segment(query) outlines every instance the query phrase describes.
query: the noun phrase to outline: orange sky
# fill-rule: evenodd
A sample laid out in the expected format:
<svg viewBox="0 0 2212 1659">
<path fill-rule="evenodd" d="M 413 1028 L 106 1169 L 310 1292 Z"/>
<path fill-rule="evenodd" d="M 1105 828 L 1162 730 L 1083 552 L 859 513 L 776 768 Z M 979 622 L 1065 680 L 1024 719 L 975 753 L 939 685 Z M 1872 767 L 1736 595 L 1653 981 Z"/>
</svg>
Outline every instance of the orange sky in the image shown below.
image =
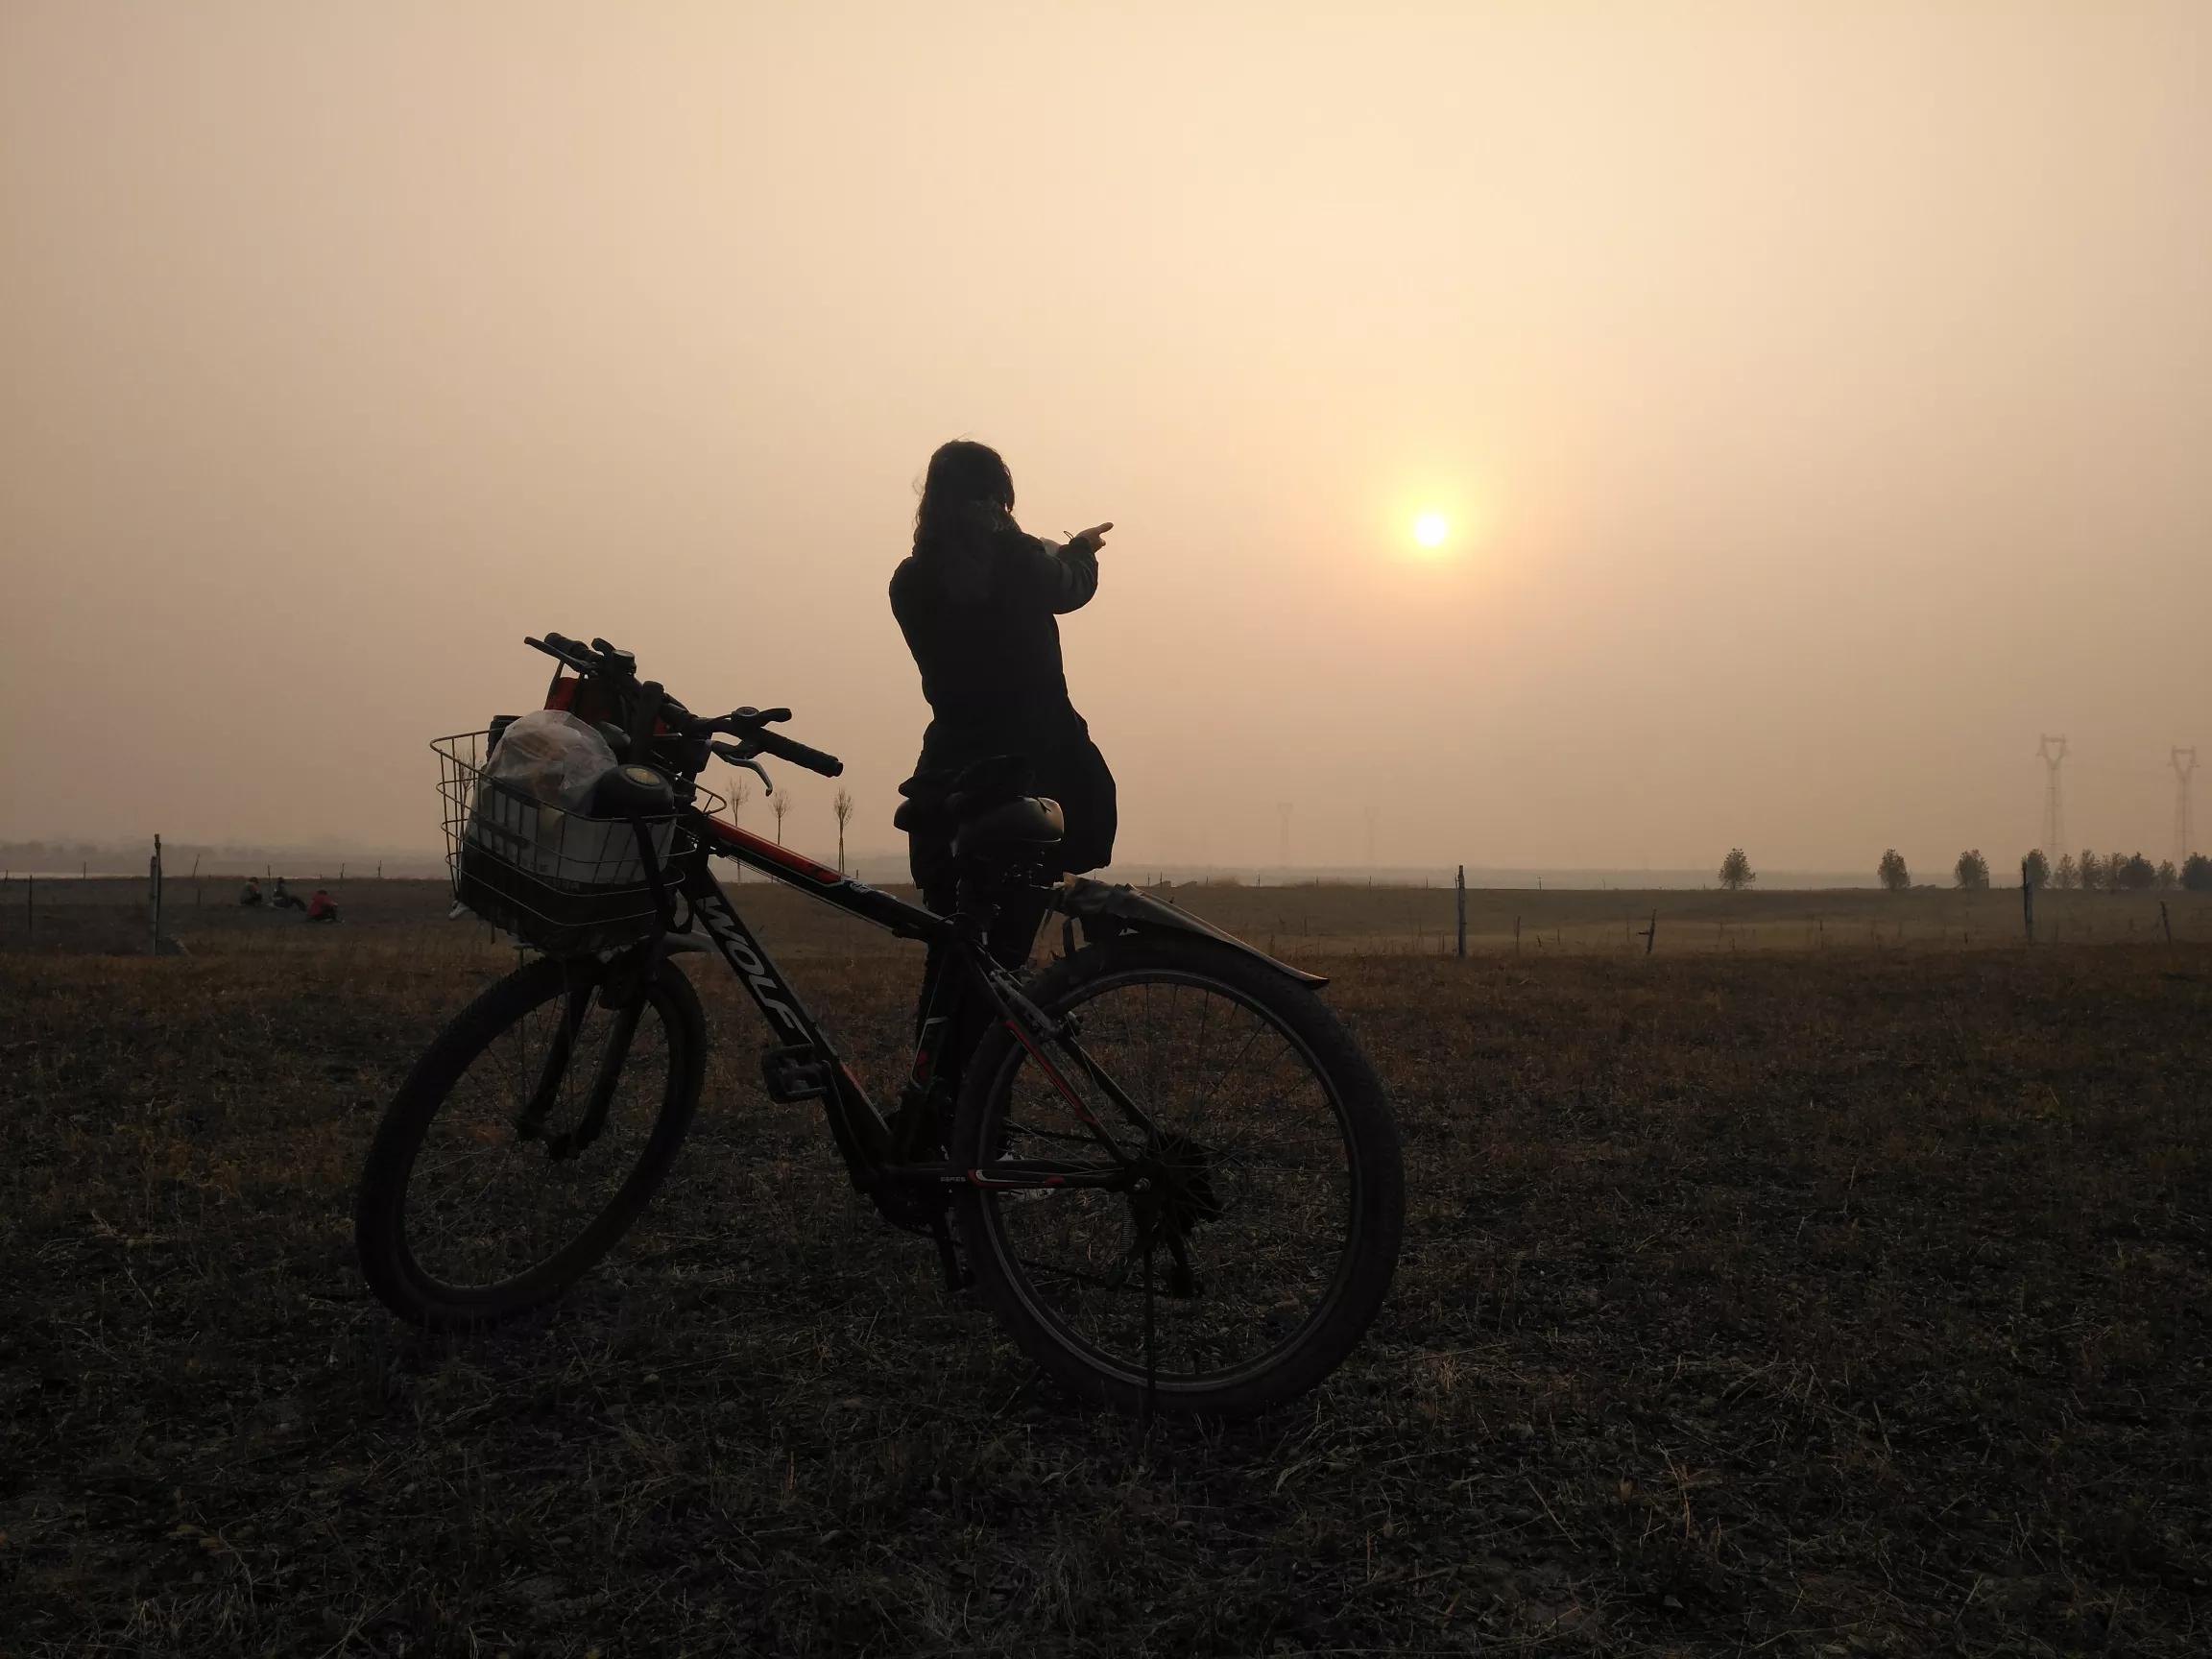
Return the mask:
<svg viewBox="0 0 2212 1659">
<path fill-rule="evenodd" d="M 2212 6 L 2109 3 L 912 6 L 134 6 L 12 0 L 0 11 L 1 833 L 430 846 L 437 832 L 425 739 L 533 703 L 543 677 L 517 638 L 547 627 L 616 638 L 696 707 L 788 702 L 796 734 L 848 757 L 860 848 L 880 848 L 926 714 L 884 598 L 929 447 L 965 433 L 1003 447 L 1034 530 L 1117 520 L 1098 600 L 1065 627 L 1071 685 L 1122 782 L 1124 854 L 1134 862 L 1275 860 L 1278 801 L 1292 801 L 1295 862 L 1360 862 L 1372 807 L 1383 863 L 1704 866 L 1739 843 L 1764 867 L 1868 869 L 1886 845 L 1932 867 L 1968 844 L 2015 856 L 2040 819 L 2039 732 L 2071 735 L 2070 840 L 2167 852 L 2173 742 L 2212 744 Z M 794 776 L 793 840 L 828 845 L 830 783 Z M 1455 519 L 1445 560 L 1416 560 L 1409 523 L 1431 506 Z"/>
</svg>

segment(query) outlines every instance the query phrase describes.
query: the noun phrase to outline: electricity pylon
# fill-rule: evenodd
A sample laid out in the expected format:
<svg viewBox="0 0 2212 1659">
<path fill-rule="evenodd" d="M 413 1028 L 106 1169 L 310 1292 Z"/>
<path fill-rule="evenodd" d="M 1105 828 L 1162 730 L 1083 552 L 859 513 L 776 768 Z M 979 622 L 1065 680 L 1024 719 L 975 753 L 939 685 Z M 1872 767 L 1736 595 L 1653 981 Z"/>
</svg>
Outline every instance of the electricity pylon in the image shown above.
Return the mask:
<svg viewBox="0 0 2212 1659">
<path fill-rule="evenodd" d="M 2177 868 L 2184 864 L 2194 849 L 2191 810 L 2191 777 L 2197 765 L 2197 749 L 2191 746 L 2186 748 L 2176 747 L 2171 750 L 2170 760 L 2176 777 L 2176 800 L 2175 821 L 2175 863 Z"/>
<path fill-rule="evenodd" d="M 2064 736 L 2041 735 L 2037 752 L 2047 766 L 2047 788 L 2044 817 L 2044 850 L 2054 864 L 2065 852 L 2064 827 L 2060 766 L 2067 754 L 2068 739 Z"/>
</svg>

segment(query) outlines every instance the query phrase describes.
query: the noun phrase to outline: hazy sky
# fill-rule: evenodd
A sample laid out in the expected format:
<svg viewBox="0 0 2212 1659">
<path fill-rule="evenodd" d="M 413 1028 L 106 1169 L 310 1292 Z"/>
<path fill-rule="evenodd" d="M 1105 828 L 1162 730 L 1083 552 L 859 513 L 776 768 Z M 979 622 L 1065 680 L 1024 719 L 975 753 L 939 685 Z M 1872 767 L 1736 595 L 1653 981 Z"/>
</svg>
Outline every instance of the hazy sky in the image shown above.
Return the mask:
<svg viewBox="0 0 2212 1659">
<path fill-rule="evenodd" d="M 427 738 L 536 704 L 545 676 L 524 632 L 610 636 L 697 707 L 790 703 L 796 734 L 848 758 L 859 848 L 880 848 L 926 713 L 884 596 L 929 448 L 959 434 L 1001 446 L 1035 531 L 1116 519 L 1098 599 L 1064 626 L 1071 687 L 1120 781 L 1130 860 L 1274 861 L 1284 800 L 1297 862 L 1363 859 L 1369 807 L 1384 863 L 1705 865 L 1738 843 L 1763 867 L 1861 868 L 1892 843 L 1924 867 L 1970 844 L 2014 857 L 2040 821 L 2039 732 L 2070 735 L 2070 841 L 2168 850 L 2174 742 L 2203 745 L 2198 820 L 2212 824 L 2212 14 L 2204 0 L 1382 5 L 132 5 L 0 0 L 0 838 L 55 833 L 427 847 L 436 835 Z M 829 784 L 789 771 L 795 843 L 830 844 Z M 1444 557 L 1421 558 L 1409 526 L 1423 509 L 1452 517 Z"/>
</svg>

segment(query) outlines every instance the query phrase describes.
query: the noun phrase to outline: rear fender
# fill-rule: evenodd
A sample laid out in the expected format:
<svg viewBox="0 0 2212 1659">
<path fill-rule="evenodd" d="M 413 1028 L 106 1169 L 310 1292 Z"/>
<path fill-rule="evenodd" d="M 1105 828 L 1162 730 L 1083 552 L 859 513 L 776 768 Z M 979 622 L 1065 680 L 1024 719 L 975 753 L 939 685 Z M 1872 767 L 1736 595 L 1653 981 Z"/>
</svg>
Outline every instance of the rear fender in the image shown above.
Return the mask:
<svg viewBox="0 0 2212 1659">
<path fill-rule="evenodd" d="M 1086 940 L 1098 943 L 1125 932 L 1181 933 L 1202 937 L 1239 950 L 1295 982 L 1315 989 L 1328 983 L 1327 978 L 1290 966 L 1167 901 L 1122 884 L 1110 884 L 1088 878 L 1077 878 L 1062 886 L 1056 893 L 1052 907 L 1081 925 Z"/>
</svg>

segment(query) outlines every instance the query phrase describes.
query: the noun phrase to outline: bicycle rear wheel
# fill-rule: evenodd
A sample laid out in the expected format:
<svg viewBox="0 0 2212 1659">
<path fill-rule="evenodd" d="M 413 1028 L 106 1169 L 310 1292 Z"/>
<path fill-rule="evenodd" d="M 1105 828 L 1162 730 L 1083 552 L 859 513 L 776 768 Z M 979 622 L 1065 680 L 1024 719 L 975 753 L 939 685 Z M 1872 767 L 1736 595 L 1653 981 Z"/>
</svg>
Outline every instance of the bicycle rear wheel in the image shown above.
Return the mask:
<svg viewBox="0 0 2212 1659">
<path fill-rule="evenodd" d="M 695 1111 L 704 1070 L 705 1026 L 696 994 L 682 972 L 665 961 L 642 983 L 609 964 L 547 959 L 522 967 L 486 991 L 435 1039 L 388 1107 L 364 1167 L 356 1201 L 356 1237 L 364 1274 L 378 1299 L 402 1318 L 436 1331 L 483 1327 L 516 1316 L 559 1295 L 606 1254 L 641 1213 L 670 1166 Z"/>
<path fill-rule="evenodd" d="M 1206 940 L 1136 935 L 1084 950 L 1044 971 L 1027 994 L 1049 1018 L 1075 1022 L 1075 1043 L 1033 1053 L 999 1025 L 984 1038 L 970 1065 L 952 1137 L 956 1159 L 977 1175 L 955 1194 L 962 1234 L 977 1282 L 1014 1338 L 1043 1369 L 1086 1398 L 1120 1408 L 1198 1417 L 1242 1418 L 1279 1406 L 1316 1384 L 1348 1356 L 1381 1307 L 1393 1272 L 1403 1226 L 1403 1167 L 1398 1133 L 1380 1081 L 1345 1029 L 1314 993 L 1248 954 Z M 1046 1167 L 1066 1171 L 1061 1185 L 1038 1184 Z"/>
</svg>

